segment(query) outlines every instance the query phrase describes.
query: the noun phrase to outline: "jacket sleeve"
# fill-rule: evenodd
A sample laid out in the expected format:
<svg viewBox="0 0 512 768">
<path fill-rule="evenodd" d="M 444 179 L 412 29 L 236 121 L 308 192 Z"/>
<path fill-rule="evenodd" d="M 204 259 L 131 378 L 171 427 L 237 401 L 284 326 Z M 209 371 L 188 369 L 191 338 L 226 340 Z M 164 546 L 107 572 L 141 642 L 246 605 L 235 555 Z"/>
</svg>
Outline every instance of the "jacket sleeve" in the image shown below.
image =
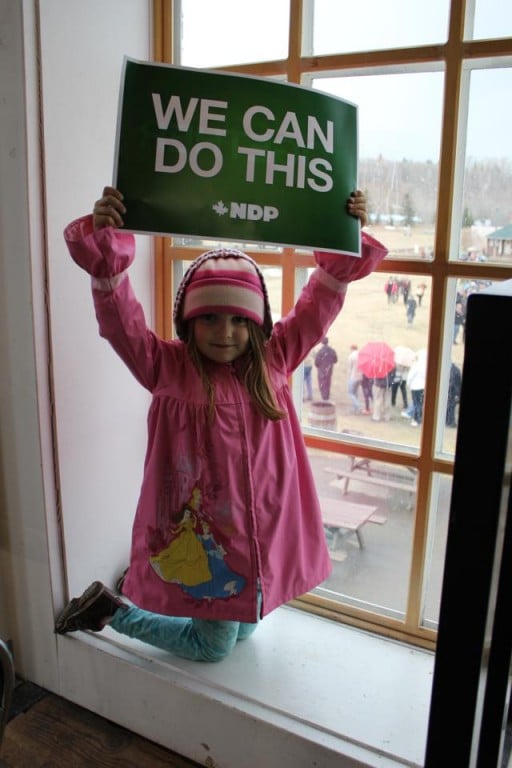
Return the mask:
<svg viewBox="0 0 512 768">
<path fill-rule="evenodd" d="M 366 233 L 362 233 L 362 258 L 327 252 L 313 252 L 318 265 L 313 272 L 290 313 L 274 325 L 274 341 L 280 346 L 286 362 L 288 373 L 293 372 L 300 364 L 304 358 L 326 333 L 343 307 L 348 283 L 371 273 L 385 256 L 388 251 L 381 243 Z"/>
<path fill-rule="evenodd" d="M 143 309 L 133 292 L 126 270 L 133 261 L 135 254 L 135 241 L 134 236 L 110 227 L 94 231 L 92 227 L 92 216 L 85 216 L 71 223 L 64 231 L 64 237 L 72 259 L 91 276 L 93 297 L 100 335 L 108 341 L 139 382 L 151 392 L 154 388 L 159 364 L 162 341 L 147 327 Z"/>
<path fill-rule="evenodd" d="M 64 231 L 64 237 L 71 256 L 75 263 L 95 278 L 109 278 L 119 275 L 130 266 L 134 259 L 135 253 L 135 241 L 133 235 L 110 227 L 102 228 L 94 232 L 92 224 L 92 215 L 89 214 L 70 223 Z"/>
<path fill-rule="evenodd" d="M 338 281 L 346 283 L 361 279 L 373 272 L 388 253 L 387 249 L 378 241 L 367 233 L 362 232 L 362 252 L 360 258 L 344 254 L 319 251 L 314 252 L 316 263 Z"/>
<path fill-rule="evenodd" d="M 272 344 L 280 347 L 286 369 L 288 374 L 292 373 L 307 355 L 319 342 L 323 338 L 342 308 L 345 299 L 347 284 L 337 280 L 321 268 L 317 267 L 302 290 L 292 310 L 284 317 L 274 324 L 272 339 Z M 322 349 L 315 357 L 314 364 L 318 367 Z"/>
</svg>

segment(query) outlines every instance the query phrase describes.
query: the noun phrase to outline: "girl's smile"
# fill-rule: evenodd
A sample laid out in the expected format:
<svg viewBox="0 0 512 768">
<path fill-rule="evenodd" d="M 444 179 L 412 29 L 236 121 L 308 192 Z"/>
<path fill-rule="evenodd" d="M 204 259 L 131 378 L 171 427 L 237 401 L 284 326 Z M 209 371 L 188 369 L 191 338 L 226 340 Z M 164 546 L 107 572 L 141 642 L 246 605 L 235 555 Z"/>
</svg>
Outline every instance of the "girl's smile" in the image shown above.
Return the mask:
<svg viewBox="0 0 512 768">
<path fill-rule="evenodd" d="M 246 317 L 221 313 L 216 314 L 212 313 L 198 316 L 194 322 L 194 331 L 195 341 L 198 349 L 204 356 L 213 361 L 223 363 L 232 362 L 247 352 L 249 345 L 249 335 Z"/>
</svg>

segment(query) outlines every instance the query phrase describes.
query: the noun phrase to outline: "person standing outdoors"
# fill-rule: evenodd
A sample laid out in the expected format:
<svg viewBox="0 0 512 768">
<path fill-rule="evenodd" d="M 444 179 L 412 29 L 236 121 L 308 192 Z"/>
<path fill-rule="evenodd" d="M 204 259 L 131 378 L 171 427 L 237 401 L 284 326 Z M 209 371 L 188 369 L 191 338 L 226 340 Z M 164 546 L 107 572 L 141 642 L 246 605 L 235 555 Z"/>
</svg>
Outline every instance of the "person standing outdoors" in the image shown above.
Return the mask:
<svg viewBox="0 0 512 768">
<path fill-rule="evenodd" d="M 361 382 L 361 386 L 365 402 L 365 406 L 361 413 L 367 415 L 370 413 L 371 406 L 373 402 L 373 380 L 362 373 Z"/>
<path fill-rule="evenodd" d="M 304 388 L 303 401 L 312 401 L 313 397 L 312 371 L 313 367 L 313 358 L 311 354 L 306 357 L 304 361 L 304 367 L 303 371 L 304 381 Z"/>
<path fill-rule="evenodd" d="M 391 417 L 391 388 L 396 369 L 394 367 L 388 374 L 374 379 L 374 387 L 373 391 L 374 395 L 373 410 L 372 421 L 389 421 Z"/>
<path fill-rule="evenodd" d="M 338 361 L 337 352 L 328 344 L 328 337 L 324 336 L 322 340 L 322 346 L 316 354 L 314 362 L 318 372 L 318 382 L 322 400 L 329 400 L 332 380 L 333 368 Z"/>
<path fill-rule="evenodd" d="M 358 392 L 361 385 L 362 373 L 358 367 L 358 346 L 353 343 L 350 347 L 350 352 L 348 358 L 348 393 L 352 403 L 352 413 L 361 413 L 362 407 L 358 396 Z"/>
<path fill-rule="evenodd" d="M 426 288 L 426 284 L 422 282 L 417 285 L 416 290 L 416 296 L 418 304 L 418 308 L 422 306 L 422 302 L 425 292 Z"/>
<path fill-rule="evenodd" d="M 454 317 L 453 340 L 453 344 L 458 344 L 459 334 L 460 329 L 464 327 L 465 319 L 465 313 L 463 304 L 461 301 L 457 301 L 455 309 Z M 464 335 L 461 340 L 464 341 Z"/>
<path fill-rule="evenodd" d="M 407 378 L 407 384 L 411 392 L 412 408 L 412 417 L 410 425 L 417 428 L 422 422 L 425 383 L 426 379 L 426 350 L 420 350 L 410 368 Z"/>
<path fill-rule="evenodd" d="M 410 296 L 407 302 L 406 309 L 406 315 L 408 324 L 412 324 L 414 320 L 416 312 L 417 304 L 416 300 L 411 296 Z"/>
<path fill-rule="evenodd" d="M 397 364 L 394 370 L 394 375 L 391 387 L 391 405 L 393 408 L 396 404 L 398 390 L 400 390 L 402 399 L 403 409 L 408 410 L 407 383 L 407 376 L 409 368 L 403 365 Z"/>
<path fill-rule="evenodd" d="M 461 370 L 453 361 L 450 368 L 448 394 L 447 398 L 446 417 L 445 422 L 447 427 L 457 427 L 456 414 L 456 407 L 460 400 L 460 396 L 462 383 L 462 375 Z"/>
</svg>

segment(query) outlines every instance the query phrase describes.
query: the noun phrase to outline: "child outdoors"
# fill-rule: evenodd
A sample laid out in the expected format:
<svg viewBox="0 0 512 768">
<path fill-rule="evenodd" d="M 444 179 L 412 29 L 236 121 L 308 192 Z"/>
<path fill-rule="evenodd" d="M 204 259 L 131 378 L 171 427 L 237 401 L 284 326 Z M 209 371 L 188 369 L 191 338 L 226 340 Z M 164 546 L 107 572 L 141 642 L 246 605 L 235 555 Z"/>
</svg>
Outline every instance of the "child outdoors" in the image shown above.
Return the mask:
<svg viewBox="0 0 512 768">
<path fill-rule="evenodd" d="M 55 631 L 60 634 L 81 630 L 101 631 L 106 624 L 116 631 L 187 659 L 219 662 L 256 629 L 258 621 L 279 606 L 311 590 L 328 577 L 331 567 L 315 484 L 288 382 L 291 374 L 321 340 L 343 306 L 348 283 L 369 275 L 386 255 L 386 249 L 367 233 L 362 233 L 362 258 L 315 251 L 316 267 L 291 312 L 273 326 L 263 274 L 252 258 L 235 248 L 206 251 L 192 262 L 178 289 L 173 312 L 177 340 L 162 340 L 146 324 L 143 311 L 133 292 L 127 270 L 136 255 L 134 235 L 122 232 L 124 207 L 120 191 L 106 186 L 92 213 L 70 223 L 63 233 L 72 259 L 92 277 L 92 291 L 100 335 L 107 339 L 142 386 L 153 394 L 148 416 L 148 440 L 141 491 L 133 524 L 130 563 L 121 589 L 128 603 L 97 580 L 67 604 L 55 622 Z M 366 198 L 357 190 L 347 201 L 347 212 L 367 224 Z"/>
</svg>

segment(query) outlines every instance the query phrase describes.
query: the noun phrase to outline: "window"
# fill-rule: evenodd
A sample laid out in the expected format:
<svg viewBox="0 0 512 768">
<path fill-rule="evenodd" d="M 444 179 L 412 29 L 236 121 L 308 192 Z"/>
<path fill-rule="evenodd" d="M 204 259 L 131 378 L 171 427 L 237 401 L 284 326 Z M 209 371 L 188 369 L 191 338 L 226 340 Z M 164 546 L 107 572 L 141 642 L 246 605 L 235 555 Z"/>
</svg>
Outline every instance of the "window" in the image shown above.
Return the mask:
<svg viewBox="0 0 512 768">
<path fill-rule="evenodd" d="M 296 603 L 297 607 L 426 647 L 435 646 L 457 428 L 457 401 L 464 356 L 464 313 L 467 297 L 488 284 L 512 277 L 512 154 L 508 138 L 512 121 L 512 37 L 512 7 L 507 0 L 436 0 L 430 4 L 369 1 L 357 7 L 333 0 L 277 0 L 248 5 L 226 0 L 205 5 L 197 0 L 155 4 L 155 57 L 166 62 L 282 79 L 333 94 L 359 105 L 359 184 L 369 199 L 370 231 L 389 248 L 389 255 L 375 274 L 349 287 L 345 306 L 328 333 L 338 358 L 326 400 L 321 396 L 313 352 L 311 361 L 311 396 L 304 366 L 293 375 L 292 387 L 319 493 L 333 566 L 331 578 Z M 288 312 L 315 262 L 311 253 L 251 246 L 247 248 L 265 270 L 275 317 Z M 201 241 L 158 239 L 156 282 L 159 332 L 170 336 L 171 303 L 185 263 L 204 249 Z M 349 392 L 352 346 L 362 359 L 368 343 L 390 346 L 397 373 L 383 394 L 374 380 L 371 398 L 367 382 L 358 380 L 354 401 Z"/>
</svg>

